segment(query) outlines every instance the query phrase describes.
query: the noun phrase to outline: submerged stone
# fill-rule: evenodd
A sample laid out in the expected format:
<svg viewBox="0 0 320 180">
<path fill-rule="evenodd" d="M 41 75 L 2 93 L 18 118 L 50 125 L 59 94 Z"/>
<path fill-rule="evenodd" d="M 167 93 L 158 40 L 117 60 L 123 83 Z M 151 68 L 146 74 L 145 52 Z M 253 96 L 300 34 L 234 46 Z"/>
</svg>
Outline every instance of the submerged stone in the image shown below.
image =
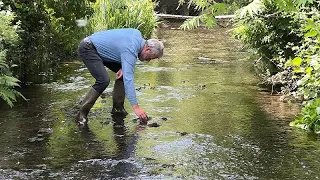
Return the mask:
<svg viewBox="0 0 320 180">
<path fill-rule="evenodd" d="M 28 141 L 31 142 L 37 142 L 42 141 L 45 139 L 41 137 L 31 137 L 33 138 L 29 138 Z"/>
<path fill-rule="evenodd" d="M 184 136 L 188 134 L 187 132 L 177 132 L 182 136 Z"/>
<path fill-rule="evenodd" d="M 155 122 L 147 125 L 150 127 L 160 127 L 160 124 L 159 124 Z"/>
<path fill-rule="evenodd" d="M 162 167 L 165 168 L 174 168 L 176 166 L 173 164 L 162 164 Z"/>
</svg>

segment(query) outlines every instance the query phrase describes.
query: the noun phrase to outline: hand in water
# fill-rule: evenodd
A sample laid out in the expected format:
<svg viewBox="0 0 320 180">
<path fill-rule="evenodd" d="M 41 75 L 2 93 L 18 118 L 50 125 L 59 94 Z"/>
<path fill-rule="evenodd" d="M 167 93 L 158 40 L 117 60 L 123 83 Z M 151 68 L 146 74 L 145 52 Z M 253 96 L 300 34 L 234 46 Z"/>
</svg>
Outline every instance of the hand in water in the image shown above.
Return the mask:
<svg viewBox="0 0 320 180">
<path fill-rule="evenodd" d="M 141 108 L 137 105 L 133 105 L 133 107 L 135 114 L 141 119 L 139 120 L 147 121 L 148 117 L 147 115 L 142 108 Z"/>
</svg>

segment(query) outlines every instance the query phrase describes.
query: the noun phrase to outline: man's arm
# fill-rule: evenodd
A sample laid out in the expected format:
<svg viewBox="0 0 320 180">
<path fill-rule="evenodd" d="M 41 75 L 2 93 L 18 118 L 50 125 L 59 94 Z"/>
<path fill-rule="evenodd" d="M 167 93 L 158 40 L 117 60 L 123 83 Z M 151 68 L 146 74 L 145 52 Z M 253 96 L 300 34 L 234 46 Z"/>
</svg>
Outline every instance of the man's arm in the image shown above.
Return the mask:
<svg viewBox="0 0 320 180">
<path fill-rule="evenodd" d="M 136 61 L 136 58 L 132 53 L 128 52 L 123 52 L 121 56 L 122 72 L 124 83 L 125 90 L 126 96 L 128 99 L 133 109 L 136 114 L 141 120 L 145 120 L 147 119 L 147 115 L 142 108 L 140 108 L 138 104 L 136 99 L 136 95 L 134 81 L 134 69 Z"/>
</svg>

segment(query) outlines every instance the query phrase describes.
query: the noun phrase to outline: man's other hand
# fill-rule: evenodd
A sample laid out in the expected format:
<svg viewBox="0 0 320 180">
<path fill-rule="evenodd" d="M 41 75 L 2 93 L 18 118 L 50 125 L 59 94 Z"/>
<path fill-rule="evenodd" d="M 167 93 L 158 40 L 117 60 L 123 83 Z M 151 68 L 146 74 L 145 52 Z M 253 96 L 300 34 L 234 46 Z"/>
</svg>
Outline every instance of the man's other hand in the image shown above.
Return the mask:
<svg viewBox="0 0 320 180">
<path fill-rule="evenodd" d="M 122 69 L 120 69 L 116 74 L 116 79 L 118 79 L 122 78 L 123 74 Z"/>
<path fill-rule="evenodd" d="M 143 111 L 145 110 L 141 109 L 137 104 L 132 106 L 134 110 L 134 111 L 136 114 L 140 119 L 141 120 L 147 120 L 148 119 L 147 114 Z"/>
</svg>

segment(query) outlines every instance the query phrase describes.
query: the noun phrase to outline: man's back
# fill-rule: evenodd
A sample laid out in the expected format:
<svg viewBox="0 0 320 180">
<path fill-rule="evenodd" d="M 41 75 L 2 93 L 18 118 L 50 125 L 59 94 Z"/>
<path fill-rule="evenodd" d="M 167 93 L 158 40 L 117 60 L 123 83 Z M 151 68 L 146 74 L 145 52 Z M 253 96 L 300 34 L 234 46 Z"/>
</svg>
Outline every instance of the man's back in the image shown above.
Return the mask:
<svg viewBox="0 0 320 180">
<path fill-rule="evenodd" d="M 124 28 L 126 29 L 115 29 L 103 31 L 92 34 L 89 38 L 92 42 L 96 48 L 98 53 L 103 59 L 103 61 L 106 61 L 121 62 L 121 55 L 123 52 L 127 52 L 132 53 L 132 55 L 136 58 L 141 51 L 145 43 L 145 41 L 142 36 L 139 30 L 128 28 Z"/>
</svg>

